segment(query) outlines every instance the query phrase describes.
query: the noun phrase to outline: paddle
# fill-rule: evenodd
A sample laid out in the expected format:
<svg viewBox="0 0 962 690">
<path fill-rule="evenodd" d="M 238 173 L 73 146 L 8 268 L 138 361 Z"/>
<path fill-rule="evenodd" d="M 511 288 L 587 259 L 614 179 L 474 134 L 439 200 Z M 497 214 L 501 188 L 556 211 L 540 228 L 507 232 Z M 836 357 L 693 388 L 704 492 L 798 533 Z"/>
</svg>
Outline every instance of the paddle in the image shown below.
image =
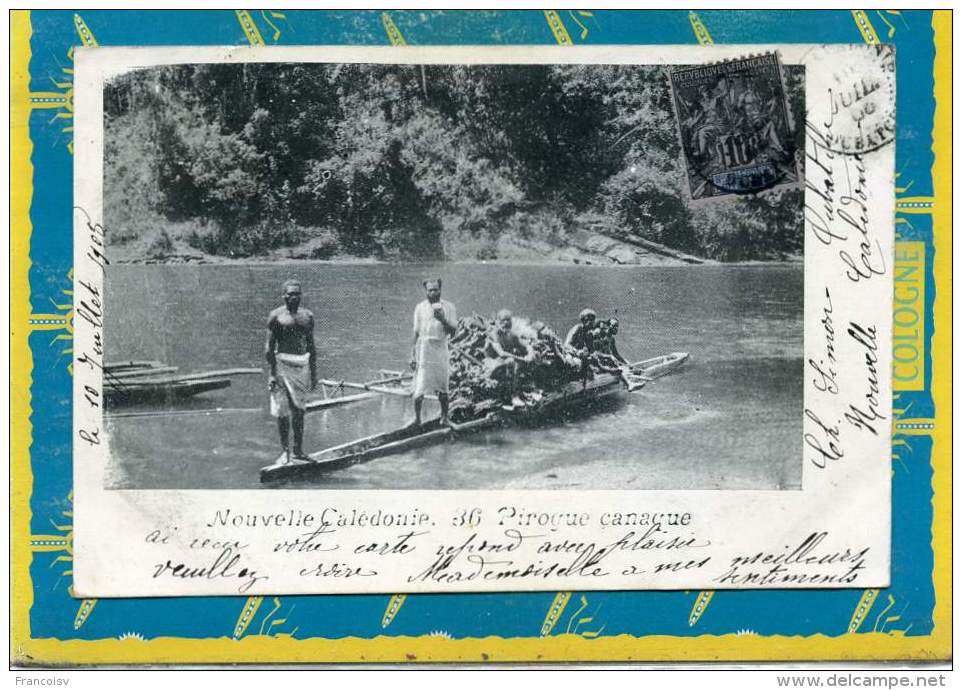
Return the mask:
<svg viewBox="0 0 962 690">
<path fill-rule="evenodd" d="M 366 382 L 366 385 L 380 385 L 399 382 L 413 378 L 413 374 L 405 373 L 390 377 L 377 379 Z"/>
</svg>

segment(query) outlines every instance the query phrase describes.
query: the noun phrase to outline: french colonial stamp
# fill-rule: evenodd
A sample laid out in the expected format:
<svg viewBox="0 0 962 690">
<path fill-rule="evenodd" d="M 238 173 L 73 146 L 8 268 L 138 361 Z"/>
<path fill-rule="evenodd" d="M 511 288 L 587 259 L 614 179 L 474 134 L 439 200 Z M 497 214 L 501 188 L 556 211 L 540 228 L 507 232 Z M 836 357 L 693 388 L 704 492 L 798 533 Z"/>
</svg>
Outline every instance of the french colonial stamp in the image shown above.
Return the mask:
<svg viewBox="0 0 962 690">
<path fill-rule="evenodd" d="M 674 68 L 668 73 L 690 200 L 696 201 L 733 195 L 752 194 L 779 186 L 796 184 L 800 179 L 793 133 L 794 125 L 787 102 L 780 63 L 777 54 L 768 53 L 720 63 Z"/>
</svg>

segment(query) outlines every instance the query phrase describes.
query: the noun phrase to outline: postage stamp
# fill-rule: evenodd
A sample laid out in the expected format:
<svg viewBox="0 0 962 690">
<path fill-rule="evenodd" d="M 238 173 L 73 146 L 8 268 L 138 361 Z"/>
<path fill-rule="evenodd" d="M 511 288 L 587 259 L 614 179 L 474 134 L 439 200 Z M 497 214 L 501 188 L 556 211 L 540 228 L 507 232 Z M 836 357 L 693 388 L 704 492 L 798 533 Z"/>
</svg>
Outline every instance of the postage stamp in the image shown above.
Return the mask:
<svg viewBox="0 0 962 690">
<path fill-rule="evenodd" d="M 798 184 L 801 180 L 792 114 L 787 102 L 781 63 L 776 53 L 768 53 L 708 65 L 688 66 L 669 69 L 669 76 L 680 144 L 686 168 L 688 192 L 692 201 L 757 193 L 770 189 Z"/>
</svg>

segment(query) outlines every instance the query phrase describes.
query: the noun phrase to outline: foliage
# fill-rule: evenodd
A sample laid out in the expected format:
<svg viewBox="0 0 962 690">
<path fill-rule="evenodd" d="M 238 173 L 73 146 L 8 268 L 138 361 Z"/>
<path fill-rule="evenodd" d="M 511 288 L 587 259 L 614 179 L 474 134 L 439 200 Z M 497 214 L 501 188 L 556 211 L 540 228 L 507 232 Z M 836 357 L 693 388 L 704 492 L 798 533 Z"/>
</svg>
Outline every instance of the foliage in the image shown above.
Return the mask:
<svg viewBox="0 0 962 690">
<path fill-rule="evenodd" d="M 685 201 L 683 172 L 667 82 L 662 67 L 615 65 L 340 65 L 247 63 L 167 66 L 136 71 L 112 80 L 105 90 L 105 213 L 115 241 L 133 240 L 158 255 L 173 246 L 163 224 L 193 223 L 189 244 L 212 255 L 248 256 L 299 245 L 307 255 L 328 258 L 339 253 L 388 259 L 497 258 L 499 243 L 513 240 L 563 247 L 566 234 L 591 226 L 593 232 L 644 238 L 692 253 L 723 260 L 778 258 L 802 251 L 801 192 L 732 199 L 692 210 Z M 804 113 L 802 72 L 789 72 L 786 82 L 796 120 Z"/>
</svg>

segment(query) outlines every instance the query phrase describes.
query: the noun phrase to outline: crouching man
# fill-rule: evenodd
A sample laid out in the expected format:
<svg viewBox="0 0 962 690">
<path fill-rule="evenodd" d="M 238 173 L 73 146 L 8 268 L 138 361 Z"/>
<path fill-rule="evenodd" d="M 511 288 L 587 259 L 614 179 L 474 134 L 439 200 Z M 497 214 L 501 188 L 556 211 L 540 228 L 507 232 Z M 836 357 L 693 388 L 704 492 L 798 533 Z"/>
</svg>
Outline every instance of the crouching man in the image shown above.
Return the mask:
<svg viewBox="0 0 962 690">
<path fill-rule="evenodd" d="M 517 396 L 518 388 L 518 378 L 522 368 L 531 364 L 534 360 L 534 354 L 527 344 L 516 334 L 512 331 L 513 315 L 509 310 L 501 310 L 496 316 L 496 326 L 489 334 L 485 347 L 484 369 L 487 377 L 500 383 L 503 399 L 510 400 L 513 405 L 522 405 L 525 403 Z"/>
</svg>

